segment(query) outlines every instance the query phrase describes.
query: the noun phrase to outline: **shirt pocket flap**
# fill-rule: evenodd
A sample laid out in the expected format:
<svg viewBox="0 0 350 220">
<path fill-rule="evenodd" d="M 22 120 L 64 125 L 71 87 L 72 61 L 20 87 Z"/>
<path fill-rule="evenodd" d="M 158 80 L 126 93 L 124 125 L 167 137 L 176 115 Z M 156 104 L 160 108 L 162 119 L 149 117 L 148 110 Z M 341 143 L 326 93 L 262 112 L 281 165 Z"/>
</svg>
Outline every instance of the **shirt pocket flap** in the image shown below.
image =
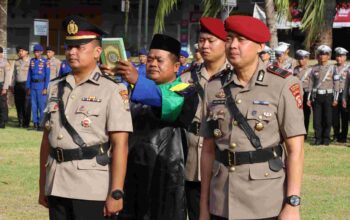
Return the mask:
<svg viewBox="0 0 350 220">
<path fill-rule="evenodd" d="M 96 158 L 92 158 L 94 159 L 84 160 L 78 160 L 77 163 L 78 170 L 96 170 L 107 171 L 109 166 L 107 165 L 103 166 L 99 164 L 96 162 Z"/>
<path fill-rule="evenodd" d="M 76 113 L 81 113 L 87 116 L 99 116 L 100 112 L 100 109 L 98 108 L 89 108 L 85 106 L 82 105 L 78 106 L 78 107 L 76 111 Z"/>
<path fill-rule="evenodd" d="M 253 180 L 274 179 L 280 178 L 285 175 L 285 173 L 284 169 L 279 170 L 281 171 L 276 172 L 272 171 L 269 167 L 268 162 L 263 162 L 265 163 L 259 163 L 251 164 L 249 168 L 249 170 L 250 178 Z"/>
<path fill-rule="evenodd" d="M 249 108 L 247 114 L 247 119 L 252 120 L 262 121 L 266 121 L 266 122 L 270 121 L 273 115 L 273 111 L 266 106 L 258 105 L 257 105 Z"/>
</svg>

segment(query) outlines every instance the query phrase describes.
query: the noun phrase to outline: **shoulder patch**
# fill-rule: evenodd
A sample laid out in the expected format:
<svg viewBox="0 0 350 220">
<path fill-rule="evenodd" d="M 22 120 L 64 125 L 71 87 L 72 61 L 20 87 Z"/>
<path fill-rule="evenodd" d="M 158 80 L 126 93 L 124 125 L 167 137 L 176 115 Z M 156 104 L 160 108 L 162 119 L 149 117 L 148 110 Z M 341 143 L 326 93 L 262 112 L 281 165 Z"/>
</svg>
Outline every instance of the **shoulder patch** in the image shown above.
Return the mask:
<svg viewBox="0 0 350 220">
<path fill-rule="evenodd" d="M 63 75 L 57 77 L 50 80 L 50 82 L 54 81 L 65 78 L 66 77 L 68 77 L 66 76 L 70 73 Z"/>
<path fill-rule="evenodd" d="M 271 73 L 279 76 L 283 78 L 286 78 L 292 74 L 292 73 L 286 70 L 274 65 L 271 65 L 267 67 L 267 71 Z"/>
</svg>

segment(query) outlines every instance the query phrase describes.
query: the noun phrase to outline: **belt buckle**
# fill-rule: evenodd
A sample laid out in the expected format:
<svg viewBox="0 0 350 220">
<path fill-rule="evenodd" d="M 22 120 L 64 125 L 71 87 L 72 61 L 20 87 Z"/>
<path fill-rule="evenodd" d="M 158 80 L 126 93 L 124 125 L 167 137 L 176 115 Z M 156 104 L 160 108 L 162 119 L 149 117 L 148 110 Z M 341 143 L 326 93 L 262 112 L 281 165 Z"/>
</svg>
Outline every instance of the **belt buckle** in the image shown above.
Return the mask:
<svg viewBox="0 0 350 220">
<path fill-rule="evenodd" d="M 63 150 L 62 148 L 58 147 L 57 146 L 56 151 L 57 161 L 59 162 L 63 162 L 64 161 Z"/>
<path fill-rule="evenodd" d="M 235 171 L 236 159 L 236 153 L 234 152 L 228 151 L 228 160 L 229 170 L 230 172 L 234 172 Z M 231 155 L 233 155 L 233 158 L 231 158 Z"/>
</svg>

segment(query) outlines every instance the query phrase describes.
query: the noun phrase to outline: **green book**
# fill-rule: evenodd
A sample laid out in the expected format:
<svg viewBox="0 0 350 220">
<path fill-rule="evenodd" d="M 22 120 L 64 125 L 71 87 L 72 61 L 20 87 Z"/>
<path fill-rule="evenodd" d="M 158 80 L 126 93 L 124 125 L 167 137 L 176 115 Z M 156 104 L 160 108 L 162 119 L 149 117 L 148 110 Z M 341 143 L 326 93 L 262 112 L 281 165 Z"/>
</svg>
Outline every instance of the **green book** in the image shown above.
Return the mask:
<svg viewBox="0 0 350 220">
<path fill-rule="evenodd" d="M 101 56 L 101 62 L 106 65 L 111 69 L 115 67 L 117 62 L 121 60 L 127 60 L 126 52 L 123 40 L 123 38 L 102 38 L 102 48 L 103 50 Z"/>
</svg>

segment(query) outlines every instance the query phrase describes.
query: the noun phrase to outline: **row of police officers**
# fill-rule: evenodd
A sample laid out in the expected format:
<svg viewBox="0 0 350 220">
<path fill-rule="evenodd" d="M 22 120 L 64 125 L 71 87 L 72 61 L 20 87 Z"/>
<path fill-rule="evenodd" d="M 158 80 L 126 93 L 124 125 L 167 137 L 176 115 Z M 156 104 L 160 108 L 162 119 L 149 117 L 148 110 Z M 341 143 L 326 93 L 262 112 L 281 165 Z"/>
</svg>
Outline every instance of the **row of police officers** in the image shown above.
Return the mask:
<svg viewBox="0 0 350 220">
<path fill-rule="evenodd" d="M 45 126 L 40 153 L 40 183 L 39 204 L 49 208 L 50 219 L 99 219 L 186 220 L 188 214 L 189 220 L 262 219 L 300 219 L 300 199 L 304 153 L 303 148 L 305 130 L 303 119 L 303 90 L 299 80 L 288 71 L 276 65 L 266 65 L 259 57 L 270 37 L 270 32 L 264 23 L 252 17 L 235 15 L 228 18 L 224 22 L 215 18 L 201 18 L 198 47 L 204 62 L 186 69 L 178 78 L 181 43 L 175 39 L 162 33 L 154 35 L 145 60 L 145 75 L 139 73 L 133 64 L 127 61 L 118 61 L 115 68 L 97 65 L 102 50 L 100 41 L 105 32 L 78 16 L 67 16 L 63 22 L 63 28 L 66 32 L 65 43 L 67 60 L 73 71 L 67 75 L 53 79 L 48 87 L 43 86 L 42 90 L 48 97 L 41 125 Z M 116 75 L 128 83 L 121 83 L 109 75 Z"/>
<path fill-rule="evenodd" d="M 313 113 L 313 125 L 315 132 L 315 145 L 329 145 L 331 139 L 330 136 L 332 125 L 334 135 L 333 140 L 341 143 L 345 143 L 347 139 L 348 129 L 348 102 L 349 86 L 348 82 L 350 69 L 346 61 L 348 51 L 344 48 L 340 47 L 335 48 L 336 64 L 330 64 L 329 61 L 332 54 L 331 48 L 326 45 L 320 45 L 316 51 L 317 64 L 310 66 L 308 64 L 310 53 L 304 50 L 297 50 L 295 59 L 289 57 L 289 44 L 280 41 L 278 48 L 275 48 L 276 60 L 271 63 L 269 54 L 272 52 L 272 48 L 266 48 L 260 55 L 261 59 L 266 63 L 275 65 L 288 71 L 300 79 L 304 93 L 303 98 L 304 122 L 307 133 L 308 132 L 311 110 Z"/>
<path fill-rule="evenodd" d="M 47 55 L 47 59 L 42 57 L 43 49 L 41 45 L 38 44 L 33 47 L 34 57 L 31 59 L 28 54 L 30 50 L 26 47 L 20 46 L 16 48 L 18 58 L 14 63 L 13 72 L 10 72 L 10 65 L 8 61 L 3 58 L 3 49 L 0 50 L 0 72 L 2 90 L 0 112 L 0 127 L 4 128 L 8 116 L 7 103 L 7 91 L 13 91 L 19 126 L 20 127 L 28 128 L 30 124 L 31 114 L 33 114 L 32 118 L 35 129 L 41 130 L 39 123 L 42 117 L 46 101 L 46 90 L 50 79 L 52 79 L 60 75 L 70 73 L 70 68 L 65 61 L 62 62 L 54 56 L 55 54 L 54 50 L 50 47 L 46 47 Z"/>
</svg>

